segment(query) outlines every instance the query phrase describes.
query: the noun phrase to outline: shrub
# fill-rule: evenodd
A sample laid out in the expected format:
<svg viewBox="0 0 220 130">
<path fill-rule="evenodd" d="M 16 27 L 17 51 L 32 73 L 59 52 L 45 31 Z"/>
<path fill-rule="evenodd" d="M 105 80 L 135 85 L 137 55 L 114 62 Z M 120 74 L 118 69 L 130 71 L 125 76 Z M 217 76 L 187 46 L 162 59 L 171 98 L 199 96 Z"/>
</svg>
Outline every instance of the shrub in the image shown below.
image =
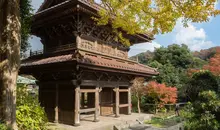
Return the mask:
<svg viewBox="0 0 220 130">
<path fill-rule="evenodd" d="M 187 84 L 186 89 L 185 87 L 186 94 L 190 101 L 192 102 L 196 100 L 197 100 L 197 99 L 199 92 L 210 90 L 212 90 L 216 92 L 218 91 L 218 78 L 215 76 L 209 71 L 206 71 L 202 70 L 198 72 L 197 72 L 192 75 L 192 77 Z"/>
<path fill-rule="evenodd" d="M 214 91 L 206 91 L 199 93 L 197 100 L 193 103 L 188 103 L 188 104 L 182 114 L 182 115 L 186 120 L 185 125 L 185 129 L 188 130 L 219 130 L 220 126 L 220 122 L 218 119 L 220 115 L 219 114 L 220 110 L 219 105 L 220 107 L 220 102 L 219 98 Z"/>
<path fill-rule="evenodd" d="M 46 125 L 47 121 L 46 115 L 43 108 L 40 105 L 38 101 L 37 95 L 31 95 L 27 90 L 25 86 L 18 86 L 17 89 L 17 106 L 16 113 L 17 123 L 19 130 L 42 130 L 46 129 Z"/>
<path fill-rule="evenodd" d="M 0 130 L 9 130 L 5 124 L 2 124 L 0 121 Z"/>
<path fill-rule="evenodd" d="M 160 84 L 156 82 L 152 81 L 151 82 L 150 81 L 146 87 L 145 87 L 143 91 L 145 94 L 145 96 L 152 100 L 152 103 L 159 104 L 160 106 L 164 106 L 164 104 L 169 104 L 176 103 L 177 97 L 177 89 L 174 87 L 168 87 L 164 84 Z"/>
</svg>

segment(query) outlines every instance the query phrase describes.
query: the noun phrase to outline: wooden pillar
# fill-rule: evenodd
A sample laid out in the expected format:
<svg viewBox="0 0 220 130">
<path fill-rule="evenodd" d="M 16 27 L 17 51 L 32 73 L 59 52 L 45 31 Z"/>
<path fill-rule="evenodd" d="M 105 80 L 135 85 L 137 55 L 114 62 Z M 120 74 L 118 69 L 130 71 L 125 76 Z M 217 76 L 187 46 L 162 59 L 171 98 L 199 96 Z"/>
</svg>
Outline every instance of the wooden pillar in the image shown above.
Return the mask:
<svg viewBox="0 0 220 130">
<path fill-rule="evenodd" d="M 99 116 L 100 112 L 99 111 L 100 107 L 99 100 L 99 88 L 97 84 L 96 88 L 95 97 L 95 111 L 94 118 L 94 122 L 98 122 L 99 120 Z"/>
<path fill-rule="evenodd" d="M 56 82 L 56 89 L 55 94 L 56 92 L 55 103 L 55 116 L 54 120 L 55 118 L 54 123 L 58 123 L 59 121 L 59 104 L 58 106 L 59 100 L 59 89 L 58 91 L 59 87 L 58 89 L 59 86 Z"/>
<path fill-rule="evenodd" d="M 120 104 L 119 100 L 120 102 L 119 97 L 120 99 L 119 94 L 119 87 L 117 86 L 115 90 L 116 94 L 115 93 L 116 96 L 115 101 L 116 99 L 115 104 L 115 108 L 116 114 L 115 112 L 115 117 L 120 117 L 119 112 L 119 104 Z"/>
<path fill-rule="evenodd" d="M 79 126 L 80 124 L 80 85 L 76 85 L 75 92 L 75 112 L 74 117 L 75 115 L 74 122 L 74 126 Z"/>
<path fill-rule="evenodd" d="M 131 115 L 131 88 L 129 86 L 128 91 L 128 115 Z"/>
</svg>

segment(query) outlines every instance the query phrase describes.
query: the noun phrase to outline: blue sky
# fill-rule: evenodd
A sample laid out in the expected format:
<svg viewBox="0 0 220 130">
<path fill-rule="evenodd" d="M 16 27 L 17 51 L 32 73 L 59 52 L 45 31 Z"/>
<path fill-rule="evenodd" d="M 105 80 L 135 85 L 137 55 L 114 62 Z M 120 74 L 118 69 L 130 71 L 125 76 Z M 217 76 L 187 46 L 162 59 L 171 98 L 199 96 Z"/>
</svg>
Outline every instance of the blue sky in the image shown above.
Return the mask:
<svg viewBox="0 0 220 130">
<path fill-rule="evenodd" d="M 137 44 L 133 46 L 130 47 L 129 56 L 132 56 L 139 53 L 149 50 L 153 51 L 155 47 L 157 48 L 163 46 L 167 46 L 174 43 L 179 44 L 187 44 L 192 51 L 198 50 L 205 49 L 215 46 L 220 46 L 220 15 L 216 17 L 212 17 L 210 21 L 205 23 L 189 23 L 189 25 L 187 28 L 183 27 L 180 21 L 182 20 L 178 20 L 177 24 L 174 29 L 171 33 L 157 35 L 154 40 L 150 43 L 145 43 Z M 30 39 L 31 47 L 32 50 L 38 50 L 42 49 L 42 45 L 39 38 L 35 37 L 34 37 Z M 44 0 L 32 0 L 32 5 L 36 11 L 39 8 L 43 1 Z M 215 7 L 220 8 L 220 2 L 219 1 Z"/>
</svg>

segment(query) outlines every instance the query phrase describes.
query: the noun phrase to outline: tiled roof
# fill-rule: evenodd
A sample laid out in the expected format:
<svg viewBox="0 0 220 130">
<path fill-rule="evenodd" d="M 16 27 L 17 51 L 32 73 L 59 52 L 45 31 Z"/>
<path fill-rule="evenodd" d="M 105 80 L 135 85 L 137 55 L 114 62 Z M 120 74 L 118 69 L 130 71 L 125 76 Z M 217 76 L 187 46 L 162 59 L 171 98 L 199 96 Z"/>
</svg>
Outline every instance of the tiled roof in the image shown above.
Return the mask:
<svg viewBox="0 0 220 130">
<path fill-rule="evenodd" d="M 59 56 L 51 57 L 40 59 L 32 59 L 34 60 L 30 59 L 29 61 L 29 59 L 22 61 L 21 67 L 30 66 L 40 65 L 47 64 L 57 63 L 59 62 L 70 61 L 72 58 L 72 54 L 67 54 L 69 55 L 63 55 Z"/>
<path fill-rule="evenodd" d="M 140 64 L 132 61 L 116 59 L 105 57 L 98 55 L 84 55 L 79 59 L 78 58 L 77 62 L 81 64 L 90 66 L 92 65 L 98 67 L 102 67 L 110 69 L 115 69 L 125 71 L 129 71 L 138 73 L 147 74 L 157 75 L 158 73 L 156 70 L 156 69 Z M 72 54 L 67 54 L 69 55 L 65 55 L 52 57 L 42 59 L 28 60 L 22 62 L 21 67 L 34 66 L 48 64 L 63 62 L 68 61 L 77 61 L 74 59 Z"/>
<path fill-rule="evenodd" d="M 120 60 L 108 58 L 99 56 L 85 55 L 84 58 L 79 61 L 81 63 L 85 64 L 98 66 L 102 67 L 106 67 L 111 68 L 123 70 L 136 72 L 148 74 L 158 74 L 158 71 L 157 73 L 156 69 L 150 67 L 134 62 L 124 60 Z"/>
</svg>

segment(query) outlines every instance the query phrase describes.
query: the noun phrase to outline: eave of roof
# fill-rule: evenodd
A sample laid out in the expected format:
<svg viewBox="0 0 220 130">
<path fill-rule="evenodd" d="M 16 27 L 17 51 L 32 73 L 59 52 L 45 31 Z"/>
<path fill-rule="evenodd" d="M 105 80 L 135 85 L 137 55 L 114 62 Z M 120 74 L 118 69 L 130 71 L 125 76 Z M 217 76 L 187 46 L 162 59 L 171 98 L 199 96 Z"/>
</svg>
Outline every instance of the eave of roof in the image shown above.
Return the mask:
<svg viewBox="0 0 220 130">
<path fill-rule="evenodd" d="M 87 66 L 91 68 L 92 66 L 96 68 L 104 68 L 107 70 L 115 70 L 124 71 L 128 73 L 133 73 L 145 75 L 158 75 L 158 73 L 156 69 L 150 67 L 134 62 L 130 62 L 126 60 L 121 60 L 113 59 L 106 57 L 94 55 L 83 55 L 79 58 L 74 58 L 73 54 L 70 54 L 66 55 L 50 57 L 42 59 L 27 60 L 22 62 L 21 66 L 22 68 L 31 67 L 35 67 L 43 65 L 47 65 L 57 63 L 76 61 L 78 63 L 84 66 Z"/>
</svg>

